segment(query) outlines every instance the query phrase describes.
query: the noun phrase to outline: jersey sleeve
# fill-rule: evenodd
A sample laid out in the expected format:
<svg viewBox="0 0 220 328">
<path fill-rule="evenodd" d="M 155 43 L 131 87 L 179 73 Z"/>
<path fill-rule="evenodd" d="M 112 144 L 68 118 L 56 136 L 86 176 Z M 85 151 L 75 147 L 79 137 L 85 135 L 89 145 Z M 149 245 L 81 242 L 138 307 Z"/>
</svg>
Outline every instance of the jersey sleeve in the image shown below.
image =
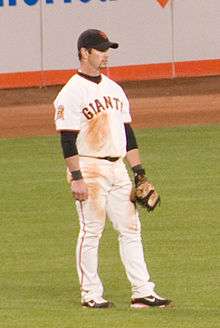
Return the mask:
<svg viewBox="0 0 220 328">
<path fill-rule="evenodd" d="M 122 98 L 123 106 L 122 110 L 123 120 L 124 123 L 131 123 L 132 119 L 130 113 L 130 105 L 128 99 L 123 90 L 122 91 Z"/>
<path fill-rule="evenodd" d="M 57 131 L 64 130 L 80 130 L 80 119 L 81 117 L 80 112 L 81 104 L 80 97 L 81 99 L 79 92 L 72 90 L 72 88 L 66 88 L 64 87 L 58 95 L 54 102 L 55 112 L 55 117 L 54 117 L 56 129 Z"/>
</svg>

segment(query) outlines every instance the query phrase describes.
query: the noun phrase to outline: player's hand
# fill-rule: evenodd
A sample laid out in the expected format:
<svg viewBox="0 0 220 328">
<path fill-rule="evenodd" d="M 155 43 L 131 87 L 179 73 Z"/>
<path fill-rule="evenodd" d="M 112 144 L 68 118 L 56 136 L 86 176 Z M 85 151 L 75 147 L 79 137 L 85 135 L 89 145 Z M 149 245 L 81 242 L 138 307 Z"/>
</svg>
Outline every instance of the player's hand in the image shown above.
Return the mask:
<svg viewBox="0 0 220 328">
<path fill-rule="evenodd" d="M 88 189 L 86 184 L 83 179 L 79 179 L 81 180 L 72 180 L 71 183 L 71 191 L 73 195 L 74 199 L 81 201 L 86 201 L 84 200 L 88 199 Z"/>
</svg>

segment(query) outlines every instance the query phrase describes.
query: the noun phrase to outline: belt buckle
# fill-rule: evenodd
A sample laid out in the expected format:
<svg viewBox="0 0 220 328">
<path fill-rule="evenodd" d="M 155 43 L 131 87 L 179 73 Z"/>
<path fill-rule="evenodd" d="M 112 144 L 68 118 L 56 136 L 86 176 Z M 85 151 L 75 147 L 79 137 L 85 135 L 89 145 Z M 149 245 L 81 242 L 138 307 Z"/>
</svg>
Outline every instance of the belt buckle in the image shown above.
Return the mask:
<svg viewBox="0 0 220 328">
<path fill-rule="evenodd" d="M 107 161 L 114 162 L 116 161 L 120 158 L 118 157 L 113 157 L 108 156 L 104 157 L 97 157 L 100 159 L 109 160 Z"/>
<path fill-rule="evenodd" d="M 120 158 L 118 157 L 108 157 L 110 156 L 106 157 L 106 159 L 112 162 L 114 162 L 118 160 Z"/>
</svg>

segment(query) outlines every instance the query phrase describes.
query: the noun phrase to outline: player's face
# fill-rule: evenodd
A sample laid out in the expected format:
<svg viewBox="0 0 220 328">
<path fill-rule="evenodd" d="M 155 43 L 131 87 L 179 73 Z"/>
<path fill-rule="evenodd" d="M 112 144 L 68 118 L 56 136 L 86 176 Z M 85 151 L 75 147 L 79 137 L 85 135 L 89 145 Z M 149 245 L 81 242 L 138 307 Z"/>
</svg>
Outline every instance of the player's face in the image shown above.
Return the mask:
<svg viewBox="0 0 220 328">
<path fill-rule="evenodd" d="M 95 49 L 91 49 L 91 51 L 88 56 L 88 62 L 90 66 L 97 70 L 101 69 L 106 67 L 108 63 L 108 59 L 109 53 L 108 55 L 108 50 L 104 51 L 100 51 Z"/>
</svg>

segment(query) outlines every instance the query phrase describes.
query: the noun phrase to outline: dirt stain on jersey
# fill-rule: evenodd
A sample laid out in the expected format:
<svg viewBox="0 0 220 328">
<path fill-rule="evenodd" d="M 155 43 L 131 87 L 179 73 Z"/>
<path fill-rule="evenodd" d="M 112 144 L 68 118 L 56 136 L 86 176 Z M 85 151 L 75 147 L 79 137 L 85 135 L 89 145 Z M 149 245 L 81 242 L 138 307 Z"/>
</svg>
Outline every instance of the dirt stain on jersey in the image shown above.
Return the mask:
<svg viewBox="0 0 220 328">
<path fill-rule="evenodd" d="M 96 150 L 100 150 L 106 142 L 108 140 L 110 132 L 109 121 L 108 113 L 106 112 L 101 112 L 100 114 L 96 116 L 89 122 L 89 126 L 87 132 L 87 141 L 90 147 Z"/>
</svg>

